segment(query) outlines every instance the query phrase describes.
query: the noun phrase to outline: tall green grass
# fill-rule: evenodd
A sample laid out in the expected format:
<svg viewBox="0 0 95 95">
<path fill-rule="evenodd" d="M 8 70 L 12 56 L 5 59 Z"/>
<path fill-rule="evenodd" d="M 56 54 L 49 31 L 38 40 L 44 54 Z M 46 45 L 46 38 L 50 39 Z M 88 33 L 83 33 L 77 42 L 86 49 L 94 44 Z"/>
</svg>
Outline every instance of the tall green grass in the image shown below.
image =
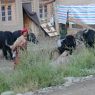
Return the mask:
<svg viewBox="0 0 95 95">
<path fill-rule="evenodd" d="M 38 90 L 36 89 L 52 86 L 59 85 L 64 83 L 64 77 L 71 76 L 85 76 L 90 74 L 94 74 L 94 72 L 89 72 L 89 70 L 95 69 L 95 57 L 92 51 L 87 49 L 83 49 L 82 51 L 77 54 L 73 54 L 68 60 L 69 60 L 68 63 L 59 65 L 57 67 L 53 65 L 50 64 L 52 60 L 50 60 L 50 51 L 46 50 L 39 51 L 35 52 L 37 51 L 28 52 L 28 54 L 23 53 L 20 55 L 22 55 L 20 59 L 20 63 L 17 65 L 15 70 L 9 74 L 0 74 L 0 92 L 7 90 L 13 90 L 17 92 L 22 92 L 31 91 Z"/>
<path fill-rule="evenodd" d="M 4 91 L 11 89 L 10 88 L 6 81 L 6 76 L 2 73 L 0 73 L 0 93 Z"/>
<path fill-rule="evenodd" d="M 50 64 L 51 62 L 49 54 L 51 52 L 45 51 L 42 51 L 38 52 L 31 52 L 26 55 L 27 54 L 22 53 L 22 58 L 21 56 L 20 62 L 16 67 L 16 68 L 10 75 L 6 75 L 7 79 L 6 82 L 8 85 L 11 91 L 12 90 L 20 92 L 23 92 L 31 90 L 36 90 L 40 88 L 54 86 L 54 85 L 58 85 L 62 83 L 64 83 L 64 78 L 59 74 L 61 73 L 58 73 L 57 69 L 56 69 Z"/>
<path fill-rule="evenodd" d="M 62 69 L 63 70 L 64 76 L 76 76 L 74 77 L 79 76 L 86 76 L 92 74 L 94 74 L 94 72 L 89 72 L 92 71 L 95 69 L 95 59 L 94 50 L 83 48 L 85 49 L 81 49 L 83 50 L 81 51 L 77 54 L 73 54 L 70 58 L 68 63 L 64 65 L 63 63 L 60 67 L 59 65 L 59 70 Z"/>
</svg>

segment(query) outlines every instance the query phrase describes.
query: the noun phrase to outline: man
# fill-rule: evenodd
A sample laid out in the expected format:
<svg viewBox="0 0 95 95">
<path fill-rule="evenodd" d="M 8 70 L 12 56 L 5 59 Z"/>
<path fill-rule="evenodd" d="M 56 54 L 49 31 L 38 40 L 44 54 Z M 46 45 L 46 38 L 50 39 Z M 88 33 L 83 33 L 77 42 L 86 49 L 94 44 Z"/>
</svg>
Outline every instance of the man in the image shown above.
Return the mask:
<svg viewBox="0 0 95 95">
<path fill-rule="evenodd" d="M 13 53 L 14 60 L 14 64 L 17 64 L 19 61 L 19 50 L 21 49 L 25 50 L 23 49 L 27 48 L 27 40 L 28 30 L 26 29 L 22 29 L 24 30 L 21 30 L 22 35 L 19 37 L 17 39 L 14 43 L 14 44 L 9 47 L 12 49 Z"/>
</svg>

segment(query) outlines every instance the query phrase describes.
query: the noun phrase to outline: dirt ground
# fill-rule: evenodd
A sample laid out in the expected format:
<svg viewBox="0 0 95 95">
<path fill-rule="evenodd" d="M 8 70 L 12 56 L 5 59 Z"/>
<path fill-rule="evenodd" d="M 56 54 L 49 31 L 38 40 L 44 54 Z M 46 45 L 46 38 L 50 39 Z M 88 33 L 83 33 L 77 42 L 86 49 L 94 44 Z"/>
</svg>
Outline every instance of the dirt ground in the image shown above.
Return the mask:
<svg viewBox="0 0 95 95">
<path fill-rule="evenodd" d="M 72 85 L 68 87 L 64 87 L 60 89 L 57 89 L 51 93 L 50 93 L 46 95 L 95 95 L 95 77 L 93 78 L 92 79 L 81 82 L 73 84 Z"/>
<path fill-rule="evenodd" d="M 0 49 L 0 72 L 5 73 L 7 73 L 13 71 L 14 65 L 12 61 L 6 60 L 5 59 L 2 55 L 2 51 Z"/>
</svg>

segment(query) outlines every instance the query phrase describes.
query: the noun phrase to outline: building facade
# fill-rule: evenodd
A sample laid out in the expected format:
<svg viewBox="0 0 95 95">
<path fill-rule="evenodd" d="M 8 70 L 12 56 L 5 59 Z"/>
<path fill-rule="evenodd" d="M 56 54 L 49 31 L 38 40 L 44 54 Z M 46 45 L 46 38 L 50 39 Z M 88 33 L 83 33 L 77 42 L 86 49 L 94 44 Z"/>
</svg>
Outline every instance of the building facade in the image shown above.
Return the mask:
<svg viewBox="0 0 95 95">
<path fill-rule="evenodd" d="M 32 32 L 36 32 L 34 33 L 37 34 L 39 30 L 40 24 L 46 22 L 48 22 L 53 15 L 53 7 L 51 1 L 49 4 L 49 0 L 0 0 L 0 31 L 13 31 L 21 29 L 24 27 L 28 27 L 26 28 L 31 29 Z"/>
<path fill-rule="evenodd" d="M 19 4 L 20 0 L 7 0 L 9 1 L 4 0 L 0 0 L 0 31 L 3 31 L 1 30 L 6 31 L 11 31 L 15 30 L 20 29 L 23 27 L 23 22 L 22 13 L 22 9 L 21 11 L 22 7 L 20 2 Z"/>
</svg>

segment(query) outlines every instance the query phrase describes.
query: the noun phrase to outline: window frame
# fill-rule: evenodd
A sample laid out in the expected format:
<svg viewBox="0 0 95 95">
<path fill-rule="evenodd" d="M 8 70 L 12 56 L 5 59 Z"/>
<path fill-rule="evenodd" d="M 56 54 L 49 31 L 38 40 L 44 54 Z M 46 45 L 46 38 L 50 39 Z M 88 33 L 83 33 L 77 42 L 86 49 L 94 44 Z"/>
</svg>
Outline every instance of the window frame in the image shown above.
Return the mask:
<svg viewBox="0 0 95 95">
<path fill-rule="evenodd" d="M 48 15 L 48 11 L 47 13 L 48 10 L 47 5 L 44 5 L 44 6 L 40 4 L 39 5 L 39 16 L 42 21 L 43 19 L 46 20 Z M 42 9 L 42 13 L 41 11 Z"/>
<path fill-rule="evenodd" d="M 14 18 L 13 15 L 13 5 L 14 7 L 13 3 L 15 3 L 15 0 L 12 0 L 10 1 L 6 3 L 5 4 L 5 0 L 4 2 L 0 1 L 0 19 L 2 22 L 12 22 Z M 1 10 L 2 6 L 5 6 L 5 21 L 4 21 L 2 17 L 3 17 L 2 14 L 2 8 Z M 11 7 L 11 9 L 9 11 L 8 8 L 10 5 Z M 9 13 L 10 11 L 10 15 Z"/>
<path fill-rule="evenodd" d="M 6 9 L 4 5 L 1 5 L 1 19 L 2 21 L 6 21 Z M 2 10 L 2 7 L 4 7 L 4 10 Z M 4 12 L 4 16 L 3 14 Z"/>
<path fill-rule="evenodd" d="M 7 19 L 8 21 L 12 21 L 12 5 L 9 5 L 7 7 Z M 8 10 L 8 7 L 10 6 L 10 10 Z M 10 12 L 10 16 L 9 13 L 8 12 Z M 11 19 L 8 18 L 11 17 Z"/>
</svg>

